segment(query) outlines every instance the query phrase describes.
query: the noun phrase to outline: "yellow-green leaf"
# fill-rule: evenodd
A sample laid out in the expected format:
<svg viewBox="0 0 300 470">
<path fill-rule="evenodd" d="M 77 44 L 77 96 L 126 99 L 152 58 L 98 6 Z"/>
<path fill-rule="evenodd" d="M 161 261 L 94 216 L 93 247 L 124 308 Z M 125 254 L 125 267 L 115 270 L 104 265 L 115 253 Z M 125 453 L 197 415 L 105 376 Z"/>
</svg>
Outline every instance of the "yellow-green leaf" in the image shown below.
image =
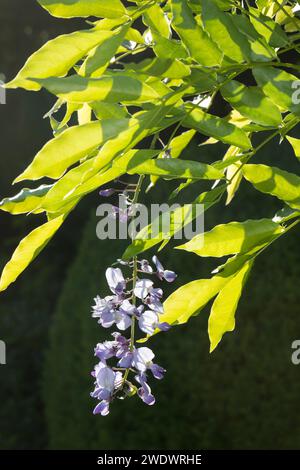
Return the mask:
<svg viewBox="0 0 300 470">
<path fill-rule="evenodd" d="M 162 9 L 159 4 L 155 4 L 146 10 L 144 14 L 144 23 L 153 31 L 159 32 L 163 37 L 169 38 L 170 34 L 170 28 L 168 20 L 166 15 Z"/>
<path fill-rule="evenodd" d="M 20 242 L 11 259 L 6 265 L 2 273 L 0 280 L 0 292 L 3 291 L 19 277 L 19 276 L 39 254 L 60 227 L 64 221 L 65 215 L 59 217 L 48 222 L 34 230 Z"/>
<path fill-rule="evenodd" d="M 3 199 L 0 203 L 0 210 L 8 212 L 15 215 L 20 214 L 32 212 L 36 214 L 43 211 L 41 208 L 41 203 L 44 198 L 49 191 L 53 185 L 43 185 L 35 189 L 22 189 L 16 196 L 8 198 Z"/>
<path fill-rule="evenodd" d="M 44 45 L 28 59 L 24 66 L 14 79 L 5 86 L 8 88 L 15 88 L 20 87 L 25 89 L 38 91 L 41 87 L 38 83 L 30 80 L 30 78 L 43 78 L 65 76 L 70 69 L 90 50 L 96 46 L 103 37 L 103 31 L 94 29 L 90 30 L 80 31 L 60 36 L 48 42 Z"/>
<path fill-rule="evenodd" d="M 238 81 L 232 80 L 221 88 L 221 92 L 225 100 L 226 100 L 237 110 L 244 116 L 250 119 L 254 122 L 265 126 L 278 127 L 282 120 L 281 114 L 277 106 L 268 98 L 263 94 L 259 87 L 247 87 Z"/>
<path fill-rule="evenodd" d="M 210 36 L 198 25 L 188 5 L 186 0 L 171 0 L 171 5 L 173 17 L 172 22 L 172 26 L 180 37 L 193 58 L 202 65 L 207 66 L 213 66 L 220 65 L 223 55 L 221 51 Z"/>
<path fill-rule="evenodd" d="M 119 0 L 43 0 L 38 0 L 39 4 L 49 12 L 53 16 L 62 18 L 83 17 L 94 16 L 108 18 L 118 18 L 126 14 L 126 10 L 121 1 Z"/>
<path fill-rule="evenodd" d="M 124 26 L 116 31 L 103 31 L 103 37 L 96 47 L 90 51 L 87 57 L 80 68 L 78 73 L 83 76 L 100 77 L 105 71 L 114 55 L 115 55 L 125 36 L 128 31 L 129 27 L 128 25 L 124 25 Z"/>
<path fill-rule="evenodd" d="M 266 95 L 277 105 L 285 111 L 289 110 L 290 111 L 300 117 L 300 106 L 298 96 L 298 85 L 299 81 L 297 77 L 287 72 L 277 68 L 271 67 L 254 67 L 252 71 L 256 81 L 264 93 Z"/>
<path fill-rule="evenodd" d="M 182 124 L 185 127 L 196 129 L 203 134 L 221 141 L 228 144 L 247 150 L 251 147 L 251 143 L 246 133 L 241 129 L 228 122 L 223 118 L 217 117 L 203 111 L 199 107 L 190 112 L 190 108 L 187 104 L 186 109 L 188 113 Z"/>
<path fill-rule="evenodd" d="M 230 61 L 242 62 L 250 58 L 250 47 L 247 39 L 236 27 L 234 23 L 231 19 L 231 16 L 219 9 L 213 0 L 202 0 L 202 19 L 206 30 L 224 53 L 226 56 L 226 60 L 230 59 Z"/>
<path fill-rule="evenodd" d="M 285 202 L 291 207 L 296 209 L 300 209 L 300 177 L 294 174 L 278 168 L 260 164 L 248 164 L 243 167 L 243 174 L 246 179 L 253 184 L 256 189 L 264 193 L 272 195 Z"/>
<path fill-rule="evenodd" d="M 289 42 L 289 38 L 277 22 L 266 16 L 261 13 L 255 8 L 250 7 L 249 10 L 250 13 L 249 18 L 254 27 L 257 31 L 271 46 L 276 47 L 282 47 L 286 46 Z"/>
<path fill-rule="evenodd" d="M 111 119 L 89 123 L 84 125 L 71 127 L 54 139 L 50 140 L 40 151 L 29 166 L 14 182 L 18 182 L 27 179 L 36 180 L 46 176 L 55 179 L 61 177 L 68 167 L 87 155 L 108 140 L 118 135 L 119 133 L 128 128 L 129 123 L 129 119 L 121 119 L 119 120 Z"/>
<path fill-rule="evenodd" d="M 288 136 L 286 136 L 287 139 L 291 145 L 294 151 L 295 155 L 299 160 L 300 158 L 300 139 L 295 138 Z"/>
<path fill-rule="evenodd" d="M 208 330 L 210 342 L 210 352 L 212 352 L 217 346 L 226 332 L 233 331 L 235 327 L 235 314 L 242 292 L 253 263 L 252 259 L 246 263 L 228 283 L 222 288 L 213 304 L 209 318 L 208 325 Z"/>
<path fill-rule="evenodd" d="M 153 175 L 170 178 L 199 179 L 212 179 L 210 180 L 221 179 L 225 176 L 220 171 L 213 167 L 207 164 L 199 162 L 183 160 L 163 159 L 159 159 L 155 160 L 152 160 L 137 166 L 129 171 L 127 172 L 130 174 L 142 174 Z"/>
<path fill-rule="evenodd" d="M 75 75 L 64 78 L 51 78 L 34 80 L 49 91 L 57 96 L 70 102 L 84 102 L 103 101 L 113 103 L 124 101 L 144 102 L 156 100 L 160 97 L 152 87 L 131 76 L 121 75 L 117 75 L 113 76 L 104 76 L 100 78 L 88 78 Z"/>
<path fill-rule="evenodd" d="M 231 222 L 216 226 L 210 231 L 197 235 L 190 241 L 175 248 L 195 253 L 199 256 L 206 257 L 220 257 L 240 253 L 245 253 L 254 248 L 271 239 L 275 236 L 283 232 L 284 228 L 269 219 L 262 219 L 258 220 L 248 220 L 244 222 Z"/>
</svg>

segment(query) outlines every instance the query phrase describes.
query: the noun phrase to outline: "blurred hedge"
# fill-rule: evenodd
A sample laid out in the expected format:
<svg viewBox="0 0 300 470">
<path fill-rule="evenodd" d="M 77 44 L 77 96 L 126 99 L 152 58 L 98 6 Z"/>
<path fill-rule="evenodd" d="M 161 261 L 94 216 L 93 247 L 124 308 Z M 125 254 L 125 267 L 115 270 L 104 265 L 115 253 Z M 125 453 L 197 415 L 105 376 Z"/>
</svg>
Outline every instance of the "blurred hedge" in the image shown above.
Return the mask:
<svg viewBox="0 0 300 470">
<path fill-rule="evenodd" d="M 105 268 L 122 253 L 123 245 L 117 241 L 98 242 L 95 235 L 96 218 L 93 214 L 88 225 L 77 257 L 69 272 L 55 313 L 45 371 L 44 393 L 49 434 L 49 447 L 64 449 L 187 449 L 210 448 L 300 448 L 300 431 L 298 427 L 298 415 L 300 411 L 299 390 L 299 369 L 291 364 L 291 342 L 298 337 L 300 291 L 299 287 L 300 268 L 299 235 L 296 231 L 270 248 L 257 262 L 238 310 L 236 331 L 225 336 L 219 348 L 210 356 L 208 352 L 207 325 L 208 309 L 184 326 L 174 328 L 168 333 L 158 335 L 151 342 L 158 363 L 164 365 L 168 371 L 164 381 L 154 383 L 153 388 L 157 398 L 157 406 L 147 407 L 136 398 L 115 402 L 108 418 L 94 417 L 92 413 L 94 401 L 88 397 L 93 382 L 89 374 L 94 362 L 92 347 L 110 333 L 102 330 L 90 316 L 90 306 L 95 295 L 107 293 L 104 277 Z M 279 206 L 275 199 L 257 196 L 245 182 L 240 191 L 239 199 L 228 210 L 221 206 L 207 213 L 206 228 L 219 221 L 271 216 Z M 168 259 L 163 252 L 161 259 L 179 274 L 177 286 L 193 279 L 208 276 L 214 262 L 172 251 Z M 275 144 L 266 151 L 266 159 L 280 159 L 287 147 L 280 148 Z"/>
</svg>

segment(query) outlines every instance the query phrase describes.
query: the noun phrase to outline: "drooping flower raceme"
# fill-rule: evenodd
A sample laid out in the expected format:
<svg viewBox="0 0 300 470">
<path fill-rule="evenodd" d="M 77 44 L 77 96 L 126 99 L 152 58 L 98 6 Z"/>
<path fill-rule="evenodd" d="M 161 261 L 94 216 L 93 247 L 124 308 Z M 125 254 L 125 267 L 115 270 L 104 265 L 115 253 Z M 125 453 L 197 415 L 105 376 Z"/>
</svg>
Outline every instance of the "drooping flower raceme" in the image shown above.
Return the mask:
<svg viewBox="0 0 300 470">
<path fill-rule="evenodd" d="M 140 274 L 155 275 L 161 280 L 171 282 L 176 279 L 176 275 L 173 271 L 165 270 L 155 255 L 152 260 L 156 268 L 156 271 L 147 260 L 128 262 L 118 261 L 122 266 L 129 269 L 133 268 L 135 272 L 132 279 L 125 279 L 122 270 L 118 267 L 111 267 L 106 270 L 106 277 L 109 289 L 113 295 L 109 295 L 102 298 L 98 295 L 94 300 L 95 304 L 92 308 L 92 316 L 98 319 L 98 323 L 104 328 L 116 327 L 119 331 L 112 333 L 112 339 L 96 345 L 95 350 L 95 355 L 99 361 L 92 373 L 95 380 L 95 389 L 90 395 L 99 401 L 93 413 L 105 416 L 109 413 L 110 404 L 116 398 L 123 398 L 137 394 L 145 404 L 151 405 L 155 404 L 155 398 L 148 383 L 148 374 L 159 380 L 164 377 L 165 369 L 154 362 L 155 355 L 152 350 L 147 347 L 135 347 L 134 324 L 138 325 L 141 332 L 151 335 L 157 330 L 166 331 L 171 327 L 168 323 L 160 322 L 160 316 L 163 312 L 163 306 L 162 301 L 163 293 L 162 289 L 155 287 L 152 280 L 145 278 L 140 278 Z M 131 337 L 127 338 L 120 333 L 131 328 Z M 128 284 L 133 281 L 132 289 L 128 289 Z M 131 382 L 131 375 L 136 384 Z M 115 364 L 110 364 L 113 360 Z"/>
</svg>

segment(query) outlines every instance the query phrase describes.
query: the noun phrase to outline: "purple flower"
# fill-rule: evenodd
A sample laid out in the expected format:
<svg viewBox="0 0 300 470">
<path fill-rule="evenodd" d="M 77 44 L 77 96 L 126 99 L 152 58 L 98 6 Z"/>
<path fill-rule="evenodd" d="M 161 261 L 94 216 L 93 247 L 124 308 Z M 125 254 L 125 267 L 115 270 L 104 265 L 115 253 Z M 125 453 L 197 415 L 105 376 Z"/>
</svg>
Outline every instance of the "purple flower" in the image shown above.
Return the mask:
<svg viewBox="0 0 300 470">
<path fill-rule="evenodd" d="M 95 304 L 92 308 L 92 317 L 95 318 L 100 318 L 103 314 L 104 313 L 108 313 L 114 309 L 116 304 L 115 303 L 115 297 L 113 296 L 107 296 L 103 299 L 98 296 L 94 299 L 95 303 Z"/>
<path fill-rule="evenodd" d="M 127 369 L 132 367 L 134 355 L 133 352 L 128 351 L 119 361 L 118 363 L 118 367 L 122 367 L 127 368 Z"/>
<path fill-rule="evenodd" d="M 132 342 L 133 338 L 128 338 L 115 331 L 112 340 L 98 343 L 95 349 L 95 355 L 101 360 L 95 367 L 92 375 L 95 379 L 95 387 L 91 395 L 99 401 L 93 412 L 105 416 L 109 413 L 110 404 L 116 397 L 123 398 L 137 393 L 144 403 L 152 406 L 155 402 L 155 398 L 147 381 L 148 370 L 152 373 L 153 377 L 159 380 L 164 377 L 165 369 L 153 362 L 155 356 L 152 350 L 146 347 L 136 348 Z M 119 330 L 126 330 L 136 318 L 141 330 L 148 335 L 152 335 L 156 330 L 167 331 L 171 326 L 167 323 L 160 322 L 160 315 L 163 311 L 162 299 L 163 293 L 162 289 L 154 287 L 154 283 L 149 279 L 138 279 L 132 291 L 126 291 L 126 281 L 120 268 L 110 267 L 106 271 L 106 277 L 109 288 L 113 295 L 102 298 L 98 296 L 95 299 L 95 304 L 92 308 L 92 314 L 104 328 L 108 328 L 115 324 Z M 177 275 L 172 271 L 165 270 L 155 255 L 153 259 L 157 269 L 156 273 L 160 279 L 164 279 L 171 283 Z M 149 274 L 153 274 L 153 268 L 146 259 L 139 262 L 139 271 Z M 115 208 L 115 213 L 122 211 L 128 216 L 133 207 L 130 200 L 126 199 L 126 204 L 130 206 L 122 209 Z M 136 374 L 135 379 L 140 387 L 136 387 L 127 379 L 130 373 Z M 115 357 L 115 362 L 120 369 L 110 367 L 106 362 Z M 124 262 L 118 261 L 128 268 L 133 268 L 134 264 L 133 260 Z M 124 377 L 121 371 L 126 370 Z"/>
<path fill-rule="evenodd" d="M 140 269 L 142 272 L 150 274 L 153 273 L 153 269 L 147 260 L 141 260 L 140 263 Z"/>
<path fill-rule="evenodd" d="M 153 287 L 153 282 L 148 279 L 143 279 L 137 281 L 134 291 L 135 296 L 140 299 L 144 301 L 144 303 L 148 305 L 151 309 L 160 313 L 163 313 L 163 306 L 160 301 L 163 294 L 163 292 L 161 289 Z"/>
<path fill-rule="evenodd" d="M 129 217 L 128 209 L 122 209 L 116 206 L 112 206 L 112 214 L 111 214 L 114 219 L 118 216 L 121 223 L 125 223 L 128 221 Z"/>
<path fill-rule="evenodd" d="M 135 377 L 136 381 L 142 386 L 138 389 L 138 395 L 142 400 L 144 403 L 150 406 L 155 404 L 155 398 L 152 394 L 150 386 L 147 384 L 146 377 L 144 374 L 142 374 Z"/>
<path fill-rule="evenodd" d="M 107 416 L 109 413 L 109 408 L 110 402 L 106 400 L 102 400 L 104 401 L 99 402 L 95 408 L 94 407 L 93 413 L 94 415 L 99 414 L 100 414 L 103 416 Z"/>
<path fill-rule="evenodd" d="M 114 188 L 109 188 L 107 189 L 101 190 L 99 191 L 99 195 L 103 197 L 109 197 L 117 192 L 116 191 Z"/>
<path fill-rule="evenodd" d="M 161 330 L 162 331 L 168 331 L 170 327 L 171 326 L 167 323 L 160 323 L 158 314 L 154 311 L 150 310 L 147 310 L 140 316 L 139 321 L 139 328 L 144 332 L 149 335 L 152 335 L 157 328 Z"/>
<path fill-rule="evenodd" d="M 116 353 L 117 343 L 116 341 L 106 341 L 103 343 L 98 343 L 95 349 L 95 356 L 96 356 L 104 363 L 106 363 L 106 360 L 110 359 L 110 358 L 115 356 Z"/>
<path fill-rule="evenodd" d="M 164 268 L 158 259 L 157 256 L 153 256 L 152 260 L 155 265 L 157 269 L 157 275 L 161 281 L 162 280 L 164 279 L 168 282 L 173 282 L 176 278 L 177 276 L 175 272 L 169 270 L 165 270 Z"/>
<path fill-rule="evenodd" d="M 132 365 L 137 369 L 140 375 L 145 374 L 148 369 L 150 370 L 155 378 L 159 379 L 163 378 L 165 371 L 166 370 L 156 364 L 154 364 L 152 360 L 155 356 L 152 350 L 146 347 L 142 347 L 134 350 L 133 357 Z"/>
<path fill-rule="evenodd" d="M 103 366 L 101 363 L 95 366 L 95 372 L 96 384 L 100 392 L 101 398 L 104 399 L 109 399 L 112 394 L 115 388 L 115 383 L 116 373 L 110 368 L 106 366 Z"/>
<path fill-rule="evenodd" d="M 112 333 L 112 335 L 115 339 L 116 345 L 117 343 L 116 357 L 119 358 L 123 357 L 129 350 L 130 342 L 130 340 L 121 335 L 119 332 L 116 332 Z"/>
<path fill-rule="evenodd" d="M 162 289 L 157 288 L 153 288 L 146 299 L 145 298 L 145 302 L 150 308 L 151 309 L 155 311 L 155 312 L 164 313 L 164 309 L 162 304 L 160 300 L 162 298 L 163 294 L 163 293 Z"/>
<path fill-rule="evenodd" d="M 134 288 L 134 293 L 136 297 L 142 300 L 146 298 L 149 293 L 153 290 L 153 283 L 151 280 L 147 279 L 142 279 L 144 280 L 138 280 L 136 283 L 135 290 Z"/>
<path fill-rule="evenodd" d="M 123 293 L 126 287 L 126 283 L 121 270 L 120 268 L 108 268 L 106 271 L 106 277 L 110 290 L 115 294 L 119 296 L 121 296 Z"/>
<path fill-rule="evenodd" d="M 152 360 L 155 356 L 152 350 L 146 347 L 142 347 L 134 350 L 133 359 L 133 365 L 140 373 L 144 373 L 149 368 L 152 363 Z"/>
<path fill-rule="evenodd" d="M 128 340 L 118 332 L 112 333 L 112 335 L 115 338 L 114 341 L 105 341 L 102 343 L 98 343 L 95 349 L 95 354 L 105 365 L 107 360 L 113 357 L 122 358 L 129 350 L 130 340 Z"/>
<path fill-rule="evenodd" d="M 113 393 L 122 386 L 123 382 L 123 377 L 121 372 L 115 372 L 110 368 L 100 363 L 95 366 L 94 375 L 96 379 L 95 386 L 95 390 L 91 394 L 92 397 L 102 401 L 95 407 L 93 414 L 100 414 L 105 417 L 109 412 L 109 406 L 113 396 Z"/>
</svg>

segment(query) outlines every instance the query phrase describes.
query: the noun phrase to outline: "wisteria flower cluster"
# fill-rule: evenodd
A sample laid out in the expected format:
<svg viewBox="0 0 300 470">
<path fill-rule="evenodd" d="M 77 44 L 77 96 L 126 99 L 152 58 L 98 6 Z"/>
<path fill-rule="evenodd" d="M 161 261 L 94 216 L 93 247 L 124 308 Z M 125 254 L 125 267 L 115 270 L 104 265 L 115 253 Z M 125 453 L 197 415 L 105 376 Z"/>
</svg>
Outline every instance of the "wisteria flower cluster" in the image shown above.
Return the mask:
<svg viewBox="0 0 300 470">
<path fill-rule="evenodd" d="M 178 277 L 173 271 L 166 270 L 155 255 L 152 259 L 155 268 L 146 260 L 125 262 L 118 259 L 119 264 L 134 271 L 133 278 L 125 278 L 120 267 L 109 267 L 106 271 L 106 277 L 109 288 L 112 294 L 102 298 L 98 296 L 94 299 L 95 304 L 92 308 L 92 316 L 98 319 L 98 323 L 104 328 L 116 327 L 119 331 L 112 333 L 112 339 L 98 344 L 95 349 L 95 355 L 99 360 L 92 373 L 95 380 L 95 389 L 90 395 L 99 401 L 93 412 L 105 416 L 109 413 L 110 404 L 116 398 L 123 398 L 136 394 L 148 405 L 153 405 L 155 400 L 148 382 L 148 372 L 152 373 L 153 377 L 160 380 L 164 377 L 165 369 L 153 362 L 155 356 L 152 350 L 147 347 L 136 347 L 134 338 L 135 324 L 138 324 L 140 330 L 148 335 L 153 334 L 155 330 L 168 331 L 170 327 L 169 323 L 159 321 L 159 315 L 163 313 L 163 306 L 162 302 L 163 292 L 161 288 L 156 288 L 152 279 L 140 278 L 140 274 L 155 275 L 161 280 L 172 282 Z M 120 333 L 130 328 L 130 338 L 127 338 Z M 136 384 L 130 382 L 132 374 Z M 113 359 L 115 366 L 108 363 Z M 128 284 L 132 284 L 132 289 L 128 288 Z"/>
</svg>

